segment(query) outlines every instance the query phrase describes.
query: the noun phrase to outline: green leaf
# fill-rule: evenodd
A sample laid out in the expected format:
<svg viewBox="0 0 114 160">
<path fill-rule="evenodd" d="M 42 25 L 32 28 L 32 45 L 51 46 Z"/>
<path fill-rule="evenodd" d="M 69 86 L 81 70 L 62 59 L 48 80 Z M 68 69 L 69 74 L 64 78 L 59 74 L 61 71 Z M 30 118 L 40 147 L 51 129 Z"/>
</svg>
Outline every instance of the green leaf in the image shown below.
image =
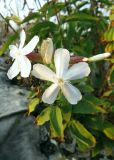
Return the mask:
<svg viewBox="0 0 114 160">
<path fill-rule="evenodd" d="M 83 7 L 88 4 L 88 1 L 83 1 L 77 5 L 77 9 L 81 9 L 79 8 Z"/>
<path fill-rule="evenodd" d="M 31 100 L 28 105 L 29 113 L 29 114 L 34 111 L 34 110 L 37 104 L 38 106 L 39 102 L 39 99 L 37 98 L 35 98 Z"/>
<path fill-rule="evenodd" d="M 102 131 L 104 122 L 102 118 L 100 117 L 96 117 L 94 118 L 86 118 L 85 121 L 84 121 L 87 126 L 95 130 L 97 130 Z"/>
<path fill-rule="evenodd" d="M 107 5 L 112 6 L 113 5 L 113 1 L 111 2 L 112 1 L 102 0 L 98 0 L 99 2 L 103 4 L 103 3 Z"/>
<path fill-rule="evenodd" d="M 79 88 L 81 92 L 88 93 L 90 93 L 94 91 L 94 89 L 92 88 L 93 87 L 88 84 L 81 84 L 77 86 L 79 87 L 77 88 Z"/>
<path fill-rule="evenodd" d="M 114 140 L 114 124 L 111 123 L 107 121 L 104 122 L 103 130 L 104 134 L 110 139 Z"/>
<path fill-rule="evenodd" d="M 73 119 L 69 125 L 69 129 L 72 135 L 75 137 L 78 144 L 79 149 L 82 151 L 90 149 L 90 148 L 95 146 L 96 142 L 95 138 L 82 124 L 78 121 L 74 121 Z"/>
<path fill-rule="evenodd" d="M 102 139 L 105 150 L 105 153 L 108 155 L 112 155 L 112 154 L 114 150 L 114 141 L 109 139 L 105 137 L 102 138 Z"/>
<path fill-rule="evenodd" d="M 63 22 L 74 21 L 98 21 L 99 19 L 99 18 L 86 13 L 80 12 L 73 14 L 69 16 L 66 16 L 62 17 Z"/>
<path fill-rule="evenodd" d="M 103 151 L 103 147 L 102 143 L 99 143 L 99 141 L 92 151 L 92 157 L 94 157 L 101 153 L 102 149 Z"/>
<path fill-rule="evenodd" d="M 45 29 L 46 33 L 48 32 L 46 31 L 55 31 L 56 29 L 56 24 L 52 23 L 54 22 L 45 21 L 43 22 L 34 24 L 34 26 L 28 30 L 30 31 L 28 32 L 33 32 L 35 36 L 35 34 L 41 34 L 41 31 Z"/>
<path fill-rule="evenodd" d="M 86 123 L 89 127 L 93 129 L 98 130 L 104 133 L 106 137 L 107 137 L 112 140 L 114 140 L 114 124 L 112 124 L 112 123 L 108 121 L 103 119 L 104 118 L 98 117 L 94 118 L 86 118 Z"/>
<path fill-rule="evenodd" d="M 55 15 L 62 10 L 65 9 L 65 3 L 60 2 L 56 3 L 52 1 L 45 3 L 41 9 L 40 8 L 40 12 L 42 12 L 42 14 L 46 15 L 47 18 L 49 18 Z"/>
<path fill-rule="evenodd" d="M 71 118 L 71 112 L 66 112 L 68 113 L 63 113 L 63 120 L 64 130 L 67 126 L 67 125 L 69 122 Z"/>
<path fill-rule="evenodd" d="M 61 111 L 59 107 L 53 107 L 50 114 L 50 122 L 53 129 L 51 130 L 55 130 L 54 131 L 56 134 L 56 136 L 64 138 L 63 137 L 63 125 L 62 120 L 63 122 L 62 115 Z M 54 136 L 53 132 L 52 135 Z"/>
<path fill-rule="evenodd" d="M 3 45 L 0 50 L 0 56 L 2 56 L 6 51 L 9 47 L 10 44 L 17 39 L 18 35 L 19 34 L 15 34 L 8 36 L 8 37 L 6 41 Z"/>
<path fill-rule="evenodd" d="M 21 22 L 21 20 L 18 16 L 14 15 L 10 17 L 7 17 L 8 20 L 13 20 L 15 23 L 20 24 Z"/>
<path fill-rule="evenodd" d="M 49 107 L 45 108 L 40 114 L 40 115 L 37 116 L 35 121 L 37 121 L 35 122 L 39 125 L 43 125 L 45 122 L 49 121 L 50 117 L 50 114 L 51 108 Z"/>
<path fill-rule="evenodd" d="M 111 70 L 110 80 L 113 85 L 114 83 L 114 65 Z"/>
<path fill-rule="evenodd" d="M 41 15 L 37 12 L 33 12 L 35 13 L 31 13 L 26 17 L 25 18 L 22 22 L 22 23 L 29 22 L 31 20 L 37 19 L 37 21 L 40 17 L 41 19 Z"/>
<path fill-rule="evenodd" d="M 91 95 L 92 96 L 87 96 L 83 97 L 83 99 L 74 107 L 73 108 L 73 113 L 88 114 L 93 114 L 101 112 L 101 113 L 105 113 L 106 112 L 103 108 L 102 109 L 100 105 L 102 105 L 102 101 L 95 97 Z"/>
</svg>

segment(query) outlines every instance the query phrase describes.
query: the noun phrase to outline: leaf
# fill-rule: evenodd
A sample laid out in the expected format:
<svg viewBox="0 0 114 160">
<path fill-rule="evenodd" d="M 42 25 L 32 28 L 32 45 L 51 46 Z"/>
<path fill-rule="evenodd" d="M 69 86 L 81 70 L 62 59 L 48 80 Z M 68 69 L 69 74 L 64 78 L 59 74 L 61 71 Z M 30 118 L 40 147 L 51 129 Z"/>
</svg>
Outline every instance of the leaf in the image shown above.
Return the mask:
<svg viewBox="0 0 114 160">
<path fill-rule="evenodd" d="M 26 17 L 25 18 L 22 22 L 22 23 L 29 22 L 31 20 L 38 19 L 42 16 L 37 12 L 33 12 L 35 13 L 31 13 Z"/>
<path fill-rule="evenodd" d="M 100 3 L 103 3 L 107 5 L 112 6 L 113 5 L 113 1 L 111 2 L 112 1 L 103 0 L 99 0 Z"/>
<path fill-rule="evenodd" d="M 102 109 L 100 105 L 102 105 L 102 101 L 95 97 L 91 95 L 92 96 L 87 96 L 83 97 L 83 99 L 74 107 L 73 108 L 73 113 L 88 114 L 93 114 L 101 112 L 101 113 L 105 113 L 106 112 L 103 108 Z"/>
<path fill-rule="evenodd" d="M 65 3 L 60 2 L 56 3 L 52 1 L 45 3 L 43 6 L 40 10 L 40 13 L 41 11 L 43 15 L 44 13 L 48 19 L 49 18 L 55 15 L 62 10 L 65 9 Z"/>
<path fill-rule="evenodd" d="M 86 118 L 84 122 L 85 122 L 85 123 L 88 127 L 93 129 L 96 130 L 102 131 L 103 127 L 103 123 L 104 123 L 103 119 L 100 117 L 97 117 L 93 118 Z"/>
<path fill-rule="evenodd" d="M 34 24 L 34 26 L 28 30 L 30 31 L 28 32 L 33 32 L 35 36 L 35 34 L 41 34 L 41 31 L 45 29 L 46 34 L 48 30 L 49 31 L 51 32 L 56 30 L 56 24 L 55 24 L 52 22 L 46 21 L 44 22 Z M 43 33 L 42 32 L 42 34 L 43 34 Z"/>
<path fill-rule="evenodd" d="M 86 13 L 80 12 L 78 12 L 69 16 L 63 16 L 62 18 L 63 22 L 76 21 L 98 21 L 99 19 L 99 18 Z"/>
<path fill-rule="evenodd" d="M 103 130 L 104 134 L 110 139 L 114 140 L 114 125 L 111 123 L 107 121 L 104 122 Z"/>
<path fill-rule="evenodd" d="M 104 133 L 106 137 L 107 137 L 112 140 L 114 140 L 114 124 L 112 124 L 112 123 L 108 121 L 103 119 L 104 118 L 98 117 L 94 118 L 86 118 L 86 123 L 89 127 L 93 129 L 98 130 Z"/>
<path fill-rule="evenodd" d="M 14 15 L 10 17 L 7 17 L 8 20 L 13 20 L 15 23 L 20 24 L 21 22 L 21 20 L 18 16 Z"/>
<path fill-rule="evenodd" d="M 78 121 L 74 121 L 73 119 L 69 125 L 69 129 L 72 135 L 75 137 L 78 144 L 79 149 L 82 151 L 90 149 L 90 148 L 95 146 L 96 142 L 95 138 L 82 124 Z"/>
<path fill-rule="evenodd" d="M 67 126 L 67 125 L 69 122 L 71 118 L 71 112 L 66 112 L 68 113 L 63 113 L 63 120 L 64 130 Z"/>
<path fill-rule="evenodd" d="M 108 155 L 111 155 L 113 153 L 114 147 L 114 141 L 113 140 L 109 140 L 109 139 L 105 137 L 101 138 L 103 139 L 103 144 L 105 149 L 105 153 Z"/>
<path fill-rule="evenodd" d="M 88 4 L 88 1 L 84 1 L 82 2 L 77 5 L 77 9 L 81 9 L 79 8 L 83 7 Z"/>
<path fill-rule="evenodd" d="M 50 122 L 52 127 L 52 131 L 54 131 L 55 134 L 53 134 L 53 132 L 51 133 L 52 137 L 55 136 L 63 138 L 64 134 L 63 136 L 63 123 L 62 122 L 63 118 L 62 120 L 62 115 L 61 111 L 59 107 L 53 107 L 50 114 Z"/>
<path fill-rule="evenodd" d="M 110 79 L 111 83 L 114 84 L 114 65 L 111 70 Z"/>
<path fill-rule="evenodd" d="M 8 36 L 8 37 L 6 41 L 3 45 L 0 50 L 0 56 L 2 56 L 6 51 L 9 47 L 10 44 L 17 39 L 18 35 L 19 34 L 15 34 Z"/>
<path fill-rule="evenodd" d="M 32 99 L 28 105 L 29 113 L 29 114 L 34 111 L 34 110 L 37 104 L 38 106 L 39 102 L 39 99 L 37 98 L 33 98 L 35 99 Z"/>
<path fill-rule="evenodd" d="M 106 91 L 105 91 L 102 96 L 103 97 L 109 97 L 113 91 L 114 90 L 110 89 Z"/>
<path fill-rule="evenodd" d="M 86 93 L 90 93 L 94 91 L 94 88 L 91 88 L 93 87 L 88 84 L 81 84 L 77 87 L 81 90 L 79 91 Z"/>
<path fill-rule="evenodd" d="M 99 141 L 92 151 L 92 157 L 94 157 L 101 153 L 102 149 L 103 151 L 103 147 L 102 143 L 99 143 Z"/>
<path fill-rule="evenodd" d="M 39 125 L 43 125 L 45 122 L 49 121 L 50 117 L 50 114 L 51 108 L 49 107 L 45 108 L 40 114 L 40 115 L 37 116 L 35 121 L 37 121 L 35 122 Z"/>
<path fill-rule="evenodd" d="M 60 101 L 61 106 L 61 110 L 63 118 L 63 122 L 64 130 L 67 126 L 67 125 L 69 122 L 71 118 L 72 114 L 72 106 L 70 105 L 69 104 L 66 100 L 65 98 L 62 98 Z"/>
</svg>

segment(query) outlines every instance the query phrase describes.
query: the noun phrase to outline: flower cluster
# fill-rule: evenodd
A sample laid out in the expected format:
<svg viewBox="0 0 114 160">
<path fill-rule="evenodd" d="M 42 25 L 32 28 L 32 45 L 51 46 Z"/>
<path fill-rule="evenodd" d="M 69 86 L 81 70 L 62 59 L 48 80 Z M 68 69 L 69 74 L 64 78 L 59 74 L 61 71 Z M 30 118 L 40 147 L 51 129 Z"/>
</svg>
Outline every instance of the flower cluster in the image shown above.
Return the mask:
<svg viewBox="0 0 114 160">
<path fill-rule="evenodd" d="M 45 103 L 51 104 L 55 101 L 60 90 L 61 90 L 64 96 L 70 104 L 77 104 L 77 102 L 81 100 L 82 96 L 78 88 L 77 88 L 71 84 L 71 81 L 83 78 L 83 77 L 87 77 L 90 73 L 90 68 L 88 64 L 89 63 L 83 62 L 76 63 L 70 66 L 70 54 L 68 50 L 63 48 L 56 49 L 54 54 L 54 49 L 52 40 L 53 39 L 49 38 L 45 40 L 44 40 L 41 46 L 40 54 L 44 63 L 45 64 L 40 64 L 40 63 L 33 65 L 32 75 L 39 79 L 52 82 L 51 86 L 46 89 L 42 96 L 42 101 Z M 9 46 L 10 51 L 10 55 L 14 61 L 7 74 L 9 79 L 12 79 L 20 73 L 21 77 L 25 77 L 23 78 L 29 77 L 31 69 L 31 65 L 30 61 L 27 57 L 28 54 L 33 51 L 37 44 L 39 40 L 38 36 L 34 36 L 30 42 L 24 47 L 24 45 L 26 37 L 24 30 L 22 30 L 20 34 L 20 44 L 18 47 L 14 45 Z M 111 55 L 109 54 L 111 53 L 104 53 L 106 54 L 102 54 L 88 58 L 86 58 L 86 61 L 93 61 L 100 60 L 106 58 Z M 46 66 L 46 64 L 50 64 L 52 63 L 53 53 L 54 55 L 54 60 L 55 68 L 56 72 L 52 71 L 51 69 Z"/>
</svg>

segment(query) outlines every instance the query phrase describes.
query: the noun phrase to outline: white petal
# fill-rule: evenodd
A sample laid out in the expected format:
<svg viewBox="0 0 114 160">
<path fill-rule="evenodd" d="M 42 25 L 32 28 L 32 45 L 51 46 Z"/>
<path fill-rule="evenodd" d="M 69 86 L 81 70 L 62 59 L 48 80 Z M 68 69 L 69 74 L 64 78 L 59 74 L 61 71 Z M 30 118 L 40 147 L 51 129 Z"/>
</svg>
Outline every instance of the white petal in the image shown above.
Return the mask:
<svg viewBox="0 0 114 160">
<path fill-rule="evenodd" d="M 18 75 L 20 71 L 18 63 L 18 60 L 16 59 L 8 71 L 7 75 L 9 79 L 12 79 Z"/>
<path fill-rule="evenodd" d="M 61 85 L 61 89 L 65 97 L 68 101 L 69 103 L 73 104 L 77 104 L 78 101 L 81 100 L 82 96 L 79 90 L 75 87 L 69 83 L 65 83 L 62 87 Z"/>
<path fill-rule="evenodd" d="M 32 75 L 36 77 L 37 78 L 42 79 L 40 80 L 45 80 L 53 82 L 55 82 L 56 76 L 54 72 L 50 69 L 44 65 L 40 64 L 37 64 L 33 65 L 33 68 Z"/>
<path fill-rule="evenodd" d="M 20 56 L 19 59 L 20 67 L 21 73 L 21 77 L 27 78 L 28 77 L 29 77 L 31 69 L 31 63 L 27 57 L 25 56 Z"/>
<path fill-rule="evenodd" d="M 9 53 L 12 58 L 15 59 L 17 55 L 18 49 L 15 45 L 11 45 L 9 46 L 10 52 Z"/>
<path fill-rule="evenodd" d="M 22 49 L 24 45 L 26 37 L 25 31 L 23 29 L 20 34 L 20 43 L 19 48 Z"/>
<path fill-rule="evenodd" d="M 90 71 L 89 65 L 85 62 L 81 62 L 76 64 L 75 64 L 71 67 L 69 69 L 64 76 L 64 79 L 67 80 L 73 80 L 80 79 L 89 75 Z"/>
<path fill-rule="evenodd" d="M 59 88 L 57 84 L 52 84 L 51 86 L 47 88 L 43 94 L 42 98 L 43 102 L 50 104 L 51 104 L 55 101 L 59 91 Z"/>
<path fill-rule="evenodd" d="M 62 78 L 63 76 L 66 72 L 68 68 L 70 59 L 69 51 L 65 49 L 61 48 L 59 49 L 58 49 L 55 51 L 54 60 L 55 65 L 56 69 L 56 73 L 59 78 Z"/>
<path fill-rule="evenodd" d="M 39 37 L 38 36 L 34 36 L 28 44 L 22 49 L 23 53 L 23 55 L 26 55 L 32 52 L 36 46 L 39 40 Z"/>
</svg>

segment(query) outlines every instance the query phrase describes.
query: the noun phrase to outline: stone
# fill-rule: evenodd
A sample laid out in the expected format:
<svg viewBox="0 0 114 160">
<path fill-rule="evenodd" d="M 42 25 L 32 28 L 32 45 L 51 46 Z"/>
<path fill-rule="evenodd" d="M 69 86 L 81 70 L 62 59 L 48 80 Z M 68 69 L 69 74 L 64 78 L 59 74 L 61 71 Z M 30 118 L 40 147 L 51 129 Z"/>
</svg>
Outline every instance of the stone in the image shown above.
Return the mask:
<svg viewBox="0 0 114 160">
<path fill-rule="evenodd" d="M 11 85 L 10 80 L 8 80 L 5 69 L 4 70 L 3 65 L 0 69 L 0 160 L 47 160 L 46 156 L 43 155 L 40 150 L 40 139 L 39 126 L 37 126 L 34 122 L 34 117 L 30 116 L 25 116 L 25 115 L 27 111 L 27 97 L 26 99 L 27 94 L 27 90 L 15 85 Z"/>
</svg>

